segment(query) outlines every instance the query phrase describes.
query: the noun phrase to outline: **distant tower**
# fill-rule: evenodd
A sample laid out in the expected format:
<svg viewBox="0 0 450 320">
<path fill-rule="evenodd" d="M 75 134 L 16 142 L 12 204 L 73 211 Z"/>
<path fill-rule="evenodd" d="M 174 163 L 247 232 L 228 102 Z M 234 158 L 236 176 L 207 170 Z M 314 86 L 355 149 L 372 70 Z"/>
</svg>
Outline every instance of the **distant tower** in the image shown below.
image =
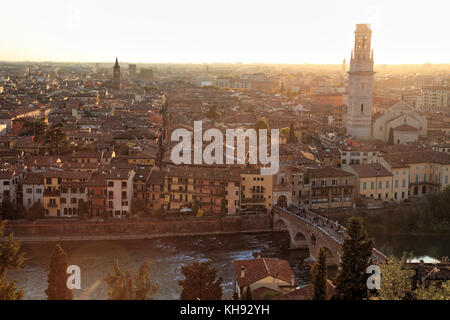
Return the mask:
<svg viewBox="0 0 450 320">
<path fill-rule="evenodd" d="M 117 56 L 116 59 L 114 67 L 113 76 L 114 88 L 117 90 L 119 90 L 121 86 L 120 73 L 120 65 L 119 67 Z"/>
<path fill-rule="evenodd" d="M 345 75 L 346 71 L 346 61 L 344 57 L 342 64 L 342 74 Z"/>
<path fill-rule="evenodd" d="M 136 78 L 136 65 L 134 64 L 130 64 L 129 67 L 129 76 L 130 80 L 134 81 Z"/>
<path fill-rule="evenodd" d="M 371 138 L 371 133 L 373 82 L 373 77 L 374 73 L 373 68 L 373 51 L 371 48 L 371 36 L 372 32 L 369 24 L 357 24 L 355 34 L 355 45 L 351 55 L 349 77 L 349 99 L 347 111 L 347 133 L 352 136 L 358 138 Z"/>
</svg>

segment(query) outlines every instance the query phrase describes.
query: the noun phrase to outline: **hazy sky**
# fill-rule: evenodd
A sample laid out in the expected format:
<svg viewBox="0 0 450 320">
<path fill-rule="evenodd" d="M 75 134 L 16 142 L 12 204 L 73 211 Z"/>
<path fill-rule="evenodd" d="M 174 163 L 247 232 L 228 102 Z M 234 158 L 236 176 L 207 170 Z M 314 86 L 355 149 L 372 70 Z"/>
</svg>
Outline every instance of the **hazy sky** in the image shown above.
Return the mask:
<svg viewBox="0 0 450 320">
<path fill-rule="evenodd" d="M 450 36 L 449 1 L 443 0 L 384 0 L 380 1 L 350 0 L 306 0 L 256 0 L 149 0 L 145 1 L 125 0 L 119 1 L 87 0 L 73 1 L 42 0 L 38 1 L 10 0 L 2 2 L 0 22 L 2 33 L 0 39 L 0 60 L 73 61 L 113 61 L 117 55 L 120 61 L 135 62 L 237 62 L 300 63 L 341 63 L 344 57 L 348 61 L 353 44 L 353 33 L 356 23 L 372 23 L 375 63 L 450 63 Z"/>
</svg>

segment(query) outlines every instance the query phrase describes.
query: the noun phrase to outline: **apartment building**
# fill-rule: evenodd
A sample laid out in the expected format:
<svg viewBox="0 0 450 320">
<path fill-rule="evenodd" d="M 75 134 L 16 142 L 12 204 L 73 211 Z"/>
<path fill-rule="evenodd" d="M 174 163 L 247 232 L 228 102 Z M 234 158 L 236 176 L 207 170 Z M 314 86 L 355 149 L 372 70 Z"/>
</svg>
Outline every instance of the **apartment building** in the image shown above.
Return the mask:
<svg viewBox="0 0 450 320">
<path fill-rule="evenodd" d="M 431 112 L 448 112 L 450 107 L 450 86 L 429 86 L 422 89 L 422 93 L 417 97 L 417 101 L 416 105 L 419 110 Z"/>
<path fill-rule="evenodd" d="M 272 197 L 273 189 L 273 175 L 261 175 L 260 169 L 247 168 L 242 170 L 241 175 L 241 213 L 247 214 L 256 213 L 264 213 L 271 210 L 273 201 Z M 283 200 L 287 202 L 287 199 Z"/>
<path fill-rule="evenodd" d="M 79 212 L 78 210 L 81 203 L 88 201 L 87 195 L 88 195 L 87 182 L 71 181 L 65 181 L 61 183 L 60 190 L 60 198 L 61 212 L 63 216 L 72 217 L 77 216 Z"/>
<path fill-rule="evenodd" d="M 147 190 L 148 208 L 152 210 L 160 208 L 171 211 L 178 211 L 183 208 L 191 208 L 195 202 L 198 202 L 203 212 L 218 214 L 224 213 L 231 214 L 239 213 L 240 201 L 240 183 L 239 169 L 235 168 L 228 169 L 224 168 L 210 168 L 210 169 L 190 167 L 170 167 L 163 170 L 153 170 L 148 181 Z"/>
<path fill-rule="evenodd" d="M 26 209 L 30 209 L 35 203 L 40 203 L 43 207 L 44 201 L 43 203 L 44 183 L 44 178 L 42 173 L 27 173 L 24 178 L 22 182 L 22 193 L 23 205 Z"/>
<path fill-rule="evenodd" d="M 425 152 L 421 151 L 414 152 L 407 152 L 387 154 L 380 156 L 380 163 L 394 171 L 402 172 L 402 176 L 408 174 L 408 196 L 420 196 L 432 192 L 442 191 L 445 187 L 449 185 L 450 177 L 450 155 L 444 153 L 432 151 Z M 398 178 L 402 180 L 402 186 L 403 184 L 403 178 Z"/>
<path fill-rule="evenodd" d="M 355 177 L 352 173 L 332 167 L 321 167 L 317 168 L 302 168 L 294 170 L 293 189 L 293 202 L 309 209 L 330 208 L 337 208 L 352 207 L 354 202 L 354 189 Z"/>
<path fill-rule="evenodd" d="M 109 173 L 107 179 L 107 202 L 108 212 L 111 217 L 122 217 L 120 216 L 131 214 L 132 203 L 133 189 L 133 180 L 135 175 L 135 171 L 131 169 L 112 169 Z"/>
<path fill-rule="evenodd" d="M 107 175 L 100 174 L 102 175 L 96 175 L 92 176 L 90 181 L 87 184 L 88 195 L 88 199 L 90 210 L 90 215 L 93 217 L 101 217 L 107 214 L 108 210 L 107 205 Z"/>
<path fill-rule="evenodd" d="M 359 145 L 357 146 L 345 146 L 339 147 L 341 154 L 341 162 L 342 166 L 356 164 L 362 164 L 371 163 L 371 158 L 379 153 L 380 149 L 377 145 Z"/>
<path fill-rule="evenodd" d="M 346 168 L 345 170 L 356 175 L 355 184 L 355 196 L 362 196 L 362 197 L 388 201 L 393 199 L 394 186 L 393 185 L 393 175 L 390 171 L 380 164 L 373 163 L 375 164 L 366 164 L 352 165 Z"/>
<path fill-rule="evenodd" d="M 72 216 L 77 214 L 77 209 L 75 210 L 75 214 L 73 214 L 73 208 L 78 208 L 79 199 L 76 203 L 71 203 L 73 197 L 75 199 L 81 198 L 85 201 L 88 201 L 85 196 L 86 190 L 82 190 L 80 197 L 74 195 L 78 194 L 79 188 L 85 188 L 92 174 L 88 172 L 62 171 L 47 171 L 43 173 L 44 181 L 44 195 L 43 193 L 44 210 L 45 216 L 50 216 L 55 217 L 64 216 L 64 212 L 66 212 L 65 216 L 69 216 L 69 208 L 71 208 Z M 68 188 L 73 183 L 75 183 L 74 188 L 77 188 L 77 193 L 73 192 L 73 193 L 66 189 L 62 190 L 62 188 Z M 63 202 L 61 207 L 61 194 L 63 194 Z M 64 211 L 65 208 L 68 209 Z M 71 202 L 67 203 L 67 201 Z"/>
<path fill-rule="evenodd" d="M 0 203 L 6 200 L 8 200 L 14 203 L 16 202 L 16 193 L 19 181 L 19 177 L 16 173 L 15 171 L 9 170 L 1 170 L 0 173 Z"/>
</svg>

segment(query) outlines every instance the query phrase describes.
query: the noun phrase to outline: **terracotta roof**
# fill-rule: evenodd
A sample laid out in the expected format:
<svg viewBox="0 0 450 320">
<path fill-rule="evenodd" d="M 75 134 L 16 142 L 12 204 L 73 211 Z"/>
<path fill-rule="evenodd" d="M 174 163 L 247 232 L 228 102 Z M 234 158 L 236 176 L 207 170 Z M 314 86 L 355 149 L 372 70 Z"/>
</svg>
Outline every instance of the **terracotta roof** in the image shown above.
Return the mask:
<svg viewBox="0 0 450 320">
<path fill-rule="evenodd" d="M 314 290 L 312 284 L 309 284 L 305 286 L 297 289 L 285 294 L 273 298 L 273 300 L 309 300 L 312 298 Z M 335 287 L 331 281 L 327 279 L 326 286 L 326 296 L 327 300 L 331 299 L 335 292 Z"/>
<path fill-rule="evenodd" d="M 43 173 L 29 173 L 27 174 L 26 174 L 23 180 L 23 185 L 43 185 L 44 183 Z"/>
<path fill-rule="evenodd" d="M 307 169 L 307 171 L 308 175 L 312 178 L 338 177 L 343 176 L 353 176 L 353 174 L 340 169 L 339 169 L 332 167 L 322 167 L 324 168 L 319 168 Z"/>
<path fill-rule="evenodd" d="M 14 172 L 10 170 L 0 170 L 0 179 L 11 179 L 11 178 L 14 174 Z"/>
<path fill-rule="evenodd" d="M 382 156 L 390 165 L 395 166 L 399 166 L 407 164 L 420 163 L 427 163 L 450 164 L 450 155 L 441 152 L 433 151 L 418 151 L 414 152 L 406 152 L 386 154 Z"/>
<path fill-rule="evenodd" d="M 246 286 L 269 276 L 279 279 L 288 283 L 290 283 L 294 275 L 288 262 L 289 261 L 284 260 L 269 258 L 258 258 L 251 260 L 241 260 L 233 261 L 237 281 L 240 287 Z M 245 277 L 241 277 L 241 269 L 245 269 L 244 276 Z M 297 285 L 297 283 L 294 279 L 294 285 Z"/>
<path fill-rule="evenodd" d="M 409 132 L 414 131 L 418 131 L 418 129 L 407 124 L 403 124 L 401 125 L 400 125 L 394 128 L 395 131 Z"/>
<path fill-rule="evenodd" d="M 373 163 L 371 164 L 355 164 L 350 166 L 355 170 L 359 177 L 381 177 L 392 176 L 392 173 L 383 166 L 380 164 Z"/>
</svg>

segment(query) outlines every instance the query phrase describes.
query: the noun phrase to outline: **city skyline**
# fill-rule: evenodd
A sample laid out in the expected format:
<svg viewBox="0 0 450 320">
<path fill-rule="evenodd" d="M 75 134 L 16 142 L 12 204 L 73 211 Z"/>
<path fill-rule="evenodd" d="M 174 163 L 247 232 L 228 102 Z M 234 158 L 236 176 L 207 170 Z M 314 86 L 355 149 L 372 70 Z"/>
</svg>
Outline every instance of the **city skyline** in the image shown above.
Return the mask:
<svg viewBox="0 0 450 320">
<path fill-rule="evenodd" d="M 353 39 L 354 24 L 367 23 L 372 25 L 375 54 L 375 64 L 420 64 L 429 62 L 435 64 L 449 63 L 448 54 L 450 45 L 443 40 L 450 24 L 445 17 L 445 10 L 437 10 L 442 4 L 424 7 L 418 1 L 389 3 L 385 1 L 362 4 L 356 1 L 348 1 L 344 4 L 325 1 L 318 3 L 295 3 L 291 1 L 272 2 L 258 2 L 258 6 L 252 1 L 242 3 L 232 2 L 226 5 L 197 1 L 188 4 L 173 0 L 168 2 L 146 4 L 131 2 L 125 7 L 119 2 L 107 3 L 100 1 L 92 3 L 84 1 L 53 3 L 45 1 L 38 4 L 21 1 L 5 4 L 3 24 L 7 31 L 3 37 L 0 61 L 106 62 L 111 61 L 111 52 L 121 60 L 138 63 L 205 63 L 224 62 L 298 64 L 340 64 L 343 59 L 349 60 Z M 21 19 L 17 19 L 17 12 L 21 13 Z"/>
</svg>

